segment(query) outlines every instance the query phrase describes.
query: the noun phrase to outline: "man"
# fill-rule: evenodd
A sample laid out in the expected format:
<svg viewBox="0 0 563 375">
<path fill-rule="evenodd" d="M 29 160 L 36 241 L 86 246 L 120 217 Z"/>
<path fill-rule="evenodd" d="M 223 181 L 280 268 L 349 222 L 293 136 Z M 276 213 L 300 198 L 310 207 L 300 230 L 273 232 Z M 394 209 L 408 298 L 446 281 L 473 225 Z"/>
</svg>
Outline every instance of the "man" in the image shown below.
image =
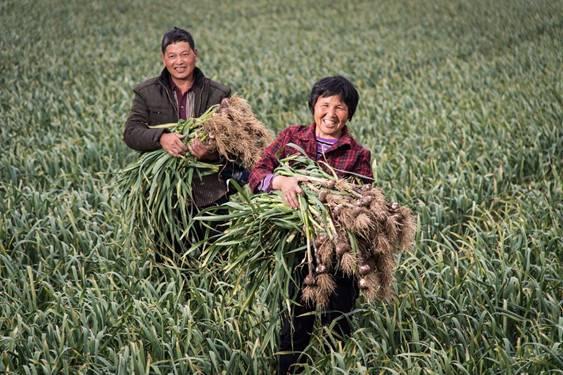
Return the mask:
<svg viewBox="0 0 563 375">
<path fill-rule="evenodd" d="M 134 88 L 133 104 L 125 125 L 124 141 L 132 149 L 143 152 L 155 150 L 161 148 L 174 157 L 180 157 L 188 151 L 201 161 L 218 162 L 218 155 L 198 140 L 193 141 L 186 146 L 179 136 L 164 129 L 152 129 L 148 126 L 166 123 L 173 123 L 181 119 L 200 116 L 210 107 L 221 102 L 225 98 L 229 97 L 231 92 L 229 88 L 204 76 L 203 72 L 196 66 L 198 54 L 192 35 L 186 31 L 176 27 L 164 34 L 161 44 L 161 56 L 164 68 L 159 76 L 146 80 Z M 226 200 L 227 186 L 218 173 L 200 178 L 194 177 L 192 188 L 194 209 L 200 209 Z M 203 229 L 197 228 L 200 236 Z"/>
</svg>

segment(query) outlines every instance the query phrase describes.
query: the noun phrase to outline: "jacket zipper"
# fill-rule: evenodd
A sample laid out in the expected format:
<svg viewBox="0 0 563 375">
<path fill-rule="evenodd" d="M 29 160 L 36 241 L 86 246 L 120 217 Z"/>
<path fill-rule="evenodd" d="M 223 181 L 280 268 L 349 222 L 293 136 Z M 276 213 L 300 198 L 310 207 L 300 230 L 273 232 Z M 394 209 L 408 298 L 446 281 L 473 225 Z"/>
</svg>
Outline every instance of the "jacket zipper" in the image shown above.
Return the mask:
<svg viewBox="0 0 563 375">
<path fill-rule="evenodd" d="M 174 108 L 174 112 L 176 120 L 177 122 L 179 118 L 178 115 L 178 109 L 177 105 L 176 100 L 173 99 L 173 97 L 168 89 L 164 84 L 160 83 L 165 92 L 170 104 L 172 104 L 173 108 Z"/>
</svg>

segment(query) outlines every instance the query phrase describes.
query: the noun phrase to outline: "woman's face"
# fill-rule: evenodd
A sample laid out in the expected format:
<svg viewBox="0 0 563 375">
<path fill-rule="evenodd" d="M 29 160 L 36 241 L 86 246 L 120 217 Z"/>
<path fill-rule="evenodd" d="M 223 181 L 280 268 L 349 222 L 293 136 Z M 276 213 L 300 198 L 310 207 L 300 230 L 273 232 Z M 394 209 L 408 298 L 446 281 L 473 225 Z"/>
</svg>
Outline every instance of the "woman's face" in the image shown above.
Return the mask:
<svg viewBox="0 0 563 375">
<path fill-rule="evenodd" d="M 345 126 L 348 119 L 348 107 L 338 94 L 333 96 L 325 97 L 319 97 L 314 106 L 313 116 L 316 127 L 316 136 L 323 138 L 336 139 L 341 136 L 343 127 Z"/>
</svg>

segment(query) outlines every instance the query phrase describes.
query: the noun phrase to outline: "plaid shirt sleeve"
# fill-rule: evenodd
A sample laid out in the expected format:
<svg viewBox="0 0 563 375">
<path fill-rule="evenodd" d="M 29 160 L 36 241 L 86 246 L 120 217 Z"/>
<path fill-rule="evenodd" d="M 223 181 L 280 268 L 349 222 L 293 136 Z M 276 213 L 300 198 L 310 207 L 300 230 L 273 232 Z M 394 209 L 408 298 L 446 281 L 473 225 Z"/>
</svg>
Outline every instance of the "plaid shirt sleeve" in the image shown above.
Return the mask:
<svg viewBox="0 0 563 375">
<path fill-rule="evenodd" d="M 326 161 L 331 167 L 335 168 L 338 176 L 342 178 L 349 178 L 351 177 L 360 179 L 364 183 L 371 183 L 373 180 L 373 175 L 371 167 L 371 152 L 367 149 L 363 147 L 350 137 L 346 136 L 347 138 L 339 145 L 327 152 Z"/>
<path fill-rule="evenodd" d="M 353 172 L 362 176 L 364 176 L 367 178 L 361 178 L 362 182 L 369 183 L 373 182 L 373 174 L 371 166 L 371 153 L 369 150 L 362 148 L 358 155 L 357 161 L 355 167 L 353 168 Z"/>
<path fill-rule="evenodd" d="M 259 185 L 266 176 L 272 173 L 279 164 L 279 158 L 283 158 L 284 148 L 290 141 L 292 135 L 297 130 L 293 127 L 288 127 L 281 132 L 276 138 L 265 150 L 262 156 L 252 169 L 249 179 L 249 186 L 252 191 L 256 192 Z"/>
<path fill-rule="evenodd" d="M 330 166 L 336 169 L 337 175 L 342 178 L 359 178 L 364 183 L 371 183 L 373 180 L 373 175 L 371 167 L 371 155 L 370 151 L 358 145 L 354 147 L 346 149 L 341 148 L 335 150 L 327 155 L 327 161 Z"/>
</svg>

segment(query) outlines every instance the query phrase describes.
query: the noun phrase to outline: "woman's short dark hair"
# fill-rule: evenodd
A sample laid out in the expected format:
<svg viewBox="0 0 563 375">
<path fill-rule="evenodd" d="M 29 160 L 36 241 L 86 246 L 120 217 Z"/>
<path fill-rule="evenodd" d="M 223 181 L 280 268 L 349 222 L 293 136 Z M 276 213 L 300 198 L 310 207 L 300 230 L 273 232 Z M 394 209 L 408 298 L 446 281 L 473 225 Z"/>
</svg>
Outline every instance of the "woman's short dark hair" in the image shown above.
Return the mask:
<svg viewBox="0 0 563 375">
<path fill-rule="evenodd" d="M 327 97 L 337 95 L 339 95 L 348 107 L 348 119 L 351 120 L 356 110 L 359 99 L 359 95 L 353 84 L 343 76 L 338 75 L 336 76 L 326 77 L 321 79 L 315 83 L 310 94 L 308 104 L 312 113 L 314 113 L 314 107 L 319 97 Z"/>
<path fill-rule="evenodd" d="M 179 42 L 187 42 L 194 51 L 195 49 L 195 44 L 194 40 L 192 36 L 189 32 L 185 30 L 180 28 L 175 27 L 165 33 L 162 39 L 161 45 L 161 49 L 162 53 L 164 53 L 168 45 Z"/>
</svg>

